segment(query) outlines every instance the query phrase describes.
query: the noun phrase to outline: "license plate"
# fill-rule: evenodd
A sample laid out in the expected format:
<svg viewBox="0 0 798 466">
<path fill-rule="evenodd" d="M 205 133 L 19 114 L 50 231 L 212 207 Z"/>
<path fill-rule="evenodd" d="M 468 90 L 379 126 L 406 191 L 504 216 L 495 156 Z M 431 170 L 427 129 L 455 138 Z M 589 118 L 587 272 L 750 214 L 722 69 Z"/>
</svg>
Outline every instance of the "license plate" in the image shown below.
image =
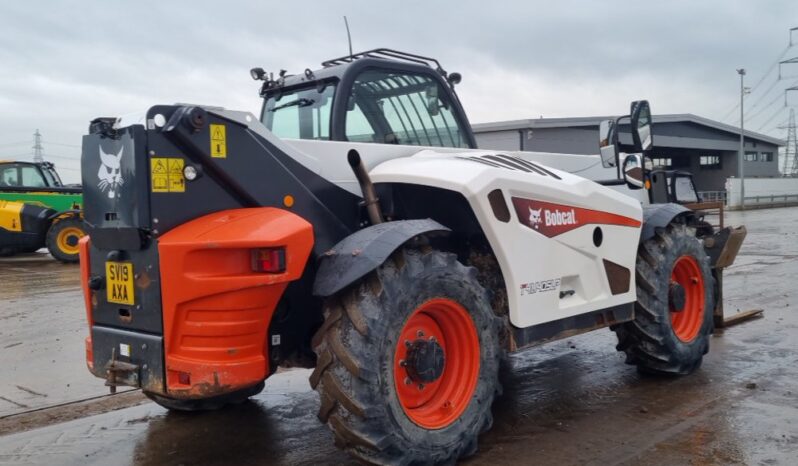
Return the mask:
<svg viewBox="0 0 798 466">
<path fill-rule="evenodd" d="M 106 263 L 107 297 L 107 302 L 128 305 L 134 305 L 134 289 L 133 268 L 132 263 L 107 261 Z"/>
</svg>

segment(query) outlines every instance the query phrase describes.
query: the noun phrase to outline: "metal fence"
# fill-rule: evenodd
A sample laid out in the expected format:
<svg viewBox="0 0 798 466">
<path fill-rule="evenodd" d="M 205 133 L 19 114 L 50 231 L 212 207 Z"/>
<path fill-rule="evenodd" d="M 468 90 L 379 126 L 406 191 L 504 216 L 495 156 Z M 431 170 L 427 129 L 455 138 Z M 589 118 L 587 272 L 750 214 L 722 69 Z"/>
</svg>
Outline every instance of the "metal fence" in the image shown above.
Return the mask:
<svg viewBox="0 0 798 466">
<path fill-rule="evenodd" d="M 727 195 L 726 191 L 702 191 L 698 192 L 699 198 L 704 202 L 721 202 L 726 204 L 727 200 Z"/>
<path fill-rule="evenodd" d="M 770 195 L 766 195 L 746 197 L 744 198 L 745 202 L 745 207 L 761 206 L 762 207 L 773 207 L 798 205 L 798 194 L 772 194 Z"/>
</svg>

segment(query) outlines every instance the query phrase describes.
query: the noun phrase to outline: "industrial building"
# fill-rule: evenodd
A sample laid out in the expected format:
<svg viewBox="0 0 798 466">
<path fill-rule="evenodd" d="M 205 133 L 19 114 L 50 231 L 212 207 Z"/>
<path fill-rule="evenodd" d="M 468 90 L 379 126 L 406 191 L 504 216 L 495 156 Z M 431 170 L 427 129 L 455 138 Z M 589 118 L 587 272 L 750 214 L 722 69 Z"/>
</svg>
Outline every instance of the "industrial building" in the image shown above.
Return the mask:
<svg viewBox="0 0 798 466">
<path fill-rule="evenodd" d="M 654 149 L 652 155 L 655 165 L 665 168 L 692 172 L 698 191 L 724 191 L 727 178 L 738 177 L 739 128 L 691 114 L 667 114 L 653 116 Z M 599 123 L 612 117 L 579 117 L 575 118 L 540 118 L 477 124 L 473 126 L 479 148 L 581 154 L 598 154 Z M 778 159 L 779 147 L 786 145 L 783 140 L 745 130 L 745 159 L 744 178 L 767 178 L 780 176 Z M 621 124 L 620 134 L 621 150 L 631 151 L 631 138 L 628 125 Z"/>
</svg>

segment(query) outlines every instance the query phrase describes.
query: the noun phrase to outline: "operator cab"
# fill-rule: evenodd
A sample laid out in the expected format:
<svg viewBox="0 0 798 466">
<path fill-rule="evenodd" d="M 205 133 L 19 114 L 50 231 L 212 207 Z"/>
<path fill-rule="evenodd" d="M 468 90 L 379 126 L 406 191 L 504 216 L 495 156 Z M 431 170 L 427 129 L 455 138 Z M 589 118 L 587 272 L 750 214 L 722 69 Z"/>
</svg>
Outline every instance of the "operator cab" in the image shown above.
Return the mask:
<svg viewBox="0 0 798 466">
<path fill-rule="evenodd" d="M 31 162 L 16 161 L 14 162 L 0 162 L 0 187 L 17 188 L 31 188 L 62 187 L 63 185 L 51 162 L 43 162 L 39 163 Z"/>
<path fill-rule="evenodd" d="M 375 49 L 323 62 L 323 68 L 315 71 L 307 69 L 300 75 L 288 75 L 282 70 L 277 79 L 260 68 L 252 69 L 251 74 L 254 79 L 264 81 L 260 94 L 265 99 L 260 119 L 268 129 L 281 139 L 327 140 L 439 147 L 476 148 L 475 140 L 468 121 L 453 87 L 461 80 L 459 73 L 447 73 L 435 59 L 386 49 Z"/>
</svg>

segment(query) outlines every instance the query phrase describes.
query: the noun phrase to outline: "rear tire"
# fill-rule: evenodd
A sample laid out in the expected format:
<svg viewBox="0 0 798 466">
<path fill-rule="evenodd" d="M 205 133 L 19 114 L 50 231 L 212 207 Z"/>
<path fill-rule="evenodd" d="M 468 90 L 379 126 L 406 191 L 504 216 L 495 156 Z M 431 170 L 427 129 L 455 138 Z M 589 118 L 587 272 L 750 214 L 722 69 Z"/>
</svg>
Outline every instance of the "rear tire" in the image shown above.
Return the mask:
<svg viewBox="0 0 798 466">
<path fill-rule="evenodd" d="M 226 394 L 203 399 L 177 399 L 164 396 L 160 394 L 145 391 L 143 394 L 159 405 L 172 411 L 194 412 L 199 411 L 210 411 L 222 408 L 227 405 L 236 404 L 240 404 L 246 401 L 251 397 L 261 392 L 264 387 L 264 381 L 254 386 Z"/>
<path fill-rule="evenodd" d="M 636 265 L 637 299 L 635 306 L 635 320 L 613 327 L 618 339 L 617 349 L 626 353 L 628 364 L 636 365 L 642 373 L 679 375 L 687 374 L 700 367 L 703 356 L 708 352 L 710 336 L 713 330 L 714 291 L 714 280 L 709 264 L 709 259 L 701 243 L 692 230 L 683 225 L 670 224 L 667 228 L 657 231 L 656 235 L 639 246 Z M 683 298 L 673 298 L 681 291 L 673 291 L 676 282 L 683 291 Z M 671 308 L 679 309 L 680 301 L 684 302 L 681 311 L 673 312 Z"/>
<path fill-rule="evenodd" d="M 85 227 L 83 221 L 79 218 L 73 216 L 59 220 L 55 220 L 48 230 L 46 240 L 46 245 L 51 255 L 56 259 L 65 263 L 75 263 L 79 261 L 79 250 L 78 243 L 79 239 L 86 235 Z"/>
<path fill-rule="evenodd" d="M 437 251 L 425 253 L 414 250 L 401 250 L 363 280 L 329 299 L 325 306 L 326 320 L 312 341 L 318 357 L 316 368 L 310 378 L 311 386 L 319 392 L 321 405 L 318 418 L 332 429 L 337 445 L 362 461 L 379 464 L 431 464 L 450 463 L 477 450 L 477 436 L 492 425 L 491 405 L 499 390 L 498 373 L 501 351 L 498 337 L 503 322 L 492 311 L 486 290 L 478 282 L 476 269 L 462 265 L 454 255 Z M 419 359 L 418 354 L 433 354 L 436 350 L 443 354 L 443 360 Z"/>
</svg>

